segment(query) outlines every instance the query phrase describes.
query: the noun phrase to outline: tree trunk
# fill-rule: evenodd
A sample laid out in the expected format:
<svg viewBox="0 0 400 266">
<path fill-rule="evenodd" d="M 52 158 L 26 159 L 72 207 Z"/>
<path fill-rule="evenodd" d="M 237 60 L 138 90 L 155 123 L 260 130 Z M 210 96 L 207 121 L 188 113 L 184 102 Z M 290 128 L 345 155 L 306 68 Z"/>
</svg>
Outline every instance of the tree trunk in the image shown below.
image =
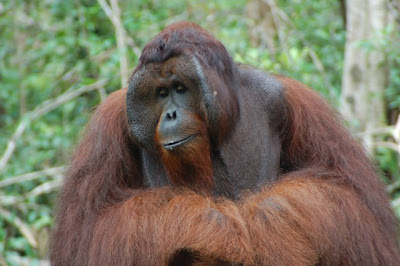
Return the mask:
<svg viewBox="0 0 400 266">
<path fill-rule="evenodd" d="M 373 44 L 375 39 L 379 36 L 378 32 L 388 25 L 388 11 L 384 0 L 350 0 L 346 1 L 347 19 L 347 34 L 343 78 L 342 82 L 341 111 L 344 116 L 358 132 L 367 132 L 381 126 L 385 123 L 385 116 L 384 91 L 387 85 L 388 79 L 388 71 L 387 64 L 384 52 L 380 48 L 375 46 L 369 49 L 360 46 L 360 41 L 367 41 Z M 371 134 L 364 134 L 363 140 L 368 149 L 371 149 L 372 139 Z"/>
</svg>

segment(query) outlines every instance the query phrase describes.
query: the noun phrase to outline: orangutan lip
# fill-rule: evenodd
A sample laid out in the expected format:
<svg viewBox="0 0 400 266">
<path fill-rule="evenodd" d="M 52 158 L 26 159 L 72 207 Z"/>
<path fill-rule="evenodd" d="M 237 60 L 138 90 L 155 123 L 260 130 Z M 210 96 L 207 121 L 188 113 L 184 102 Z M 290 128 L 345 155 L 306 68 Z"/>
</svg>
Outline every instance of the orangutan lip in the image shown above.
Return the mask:
<svg viewBox="0 0 400 266">
<path fill-rule="evenodd" d="M 176 141 L 171 141 L 166 144 L 163 145 L 165 149 L 171 150 L 190 141 L 191 140 L 197 135 L 195 134 L 193 134 L 183 139 Z"/>
</svg>

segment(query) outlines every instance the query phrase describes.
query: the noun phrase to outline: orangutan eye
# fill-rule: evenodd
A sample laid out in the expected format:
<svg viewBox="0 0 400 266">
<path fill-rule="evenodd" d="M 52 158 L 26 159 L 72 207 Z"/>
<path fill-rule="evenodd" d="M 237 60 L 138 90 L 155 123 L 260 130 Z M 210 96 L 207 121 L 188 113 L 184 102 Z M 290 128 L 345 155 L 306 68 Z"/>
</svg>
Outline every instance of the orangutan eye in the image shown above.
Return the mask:
<svg viewBox="0 0 400 266">
<path fill-rule="evenodd" d="M 164 88 L 159 88 L 158 91 L 158 96 L 161 98 L 166 98 L 169 94 L 169 93 L 168 89 Z"/>
<path fill-rule="evenodd" d="M 176 91 L 179 93 L 185 93 L 187 89 L 187 88 L 181 85 L 179 85 L 178 87 L 177 85 Z"/>
</svg>

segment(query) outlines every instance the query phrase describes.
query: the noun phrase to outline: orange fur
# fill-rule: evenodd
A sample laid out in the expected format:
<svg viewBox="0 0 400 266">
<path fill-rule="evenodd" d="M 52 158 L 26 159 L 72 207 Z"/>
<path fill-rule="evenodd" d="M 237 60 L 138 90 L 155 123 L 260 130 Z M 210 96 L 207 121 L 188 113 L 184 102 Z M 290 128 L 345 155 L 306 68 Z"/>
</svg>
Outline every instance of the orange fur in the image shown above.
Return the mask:
<svg viewBox="0 0 400 266">
<path fill-rule="evenodd" d="M 186 135 L 197 133 L 197 135 L 191 142 L 180 148 L 172 151 L 166 150 L 161 147 L 158 134 L 158 126 L 157 128 L 154 142 L 159 144 L 159 150 L 164 164 L 168 172 L 168 175 L 174 185 L 190 187 L 193 190 L 211 195 L 213 190 L 213 174 L 212 169 L 210 140 L 209 139 L 206 123 L 199 117 L 195 115 L 187 113 L 185 117 L 190 119 L 195 122 L 193 128 L 187 129 Z"/>
<path fill-rule="evenodd" d="M 97 111 L 71 164 L 60 197 L 59 209 L 51 247 L 51 261 L 55 265 L 168 265 L 178 250 L 196 251 L 199 256 L 198 264 L 225 261 L 250 265 L 310 265 L 318 263 L 325 265 L 397 265 L 400 260 L 396 242 L 395 222 L 384 192 L 366 156 L 355 142 L 344 134 L 342 128 L 327 112 L 318 112 L 312 120 L 328 123 L 337 130 L 330 129 L 329 136 L 320 136 L 323 132 L 310 132 L 314 127 L 304 128 L 301 121 L 291 123 L 285 137 L 297 134 L 297 138 L 288 142 L 286 148 L 291 155 L 286 161 L 296 170 L 283 175 L 277 183 L 254 194 L 248 195 L 238 202 L 201 195 L 182 189 L 162 188 L 142 190 L 136 186 L 138 166 L 132 156 L 136 151 L 129 144 L 123 112 L 125 90 L 113 94 Z M 285 80 L 288 90 L 289 111 L 288 115 L 296 116 L 301 115 L 307 116 L 312 106 L 322 104 L 320 98 L 289 80 Z M 319 115 L 326 116 L 327 121 L 320 120 Z M 294 108 L 305 108 L 297 113 Z M 335 141 L 326 147 L 328 140 Z M 357 165 L 364 168 L 353 170 Z M 317 131 L 320 125 L 314 125 Z"/>
</svg>

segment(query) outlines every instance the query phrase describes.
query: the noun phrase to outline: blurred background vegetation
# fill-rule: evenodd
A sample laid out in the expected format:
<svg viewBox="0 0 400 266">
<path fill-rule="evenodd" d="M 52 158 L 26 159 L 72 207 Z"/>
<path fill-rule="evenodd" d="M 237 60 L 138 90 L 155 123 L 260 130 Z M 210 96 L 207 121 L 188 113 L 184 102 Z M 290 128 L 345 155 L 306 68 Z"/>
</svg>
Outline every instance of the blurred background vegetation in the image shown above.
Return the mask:
<svg viewBox="0 0 400 266">
<path fill-rule="evenodd" d="M 47 241 L 53 220 L 52 215 L 58 188 L 63 175 L 63 167 L 68 160 L 93 109 L 110 93 L 120 88 L 134 68 L 143 46 L 167 25 L 175 21 L 190 20 L 206 28 L 224 43 L 236 61 L 251 64 L 266 71 L 283 74 L 299 80 L 317 90 L 339 109 L 343 105 L 342 88 L 345 77 L 345 51 L 349 19 L 346 15 L 345 1 L 325 0 L 302 1 L 298 0 L 221 0 L 217 1 L 143 0 L 16 0 L 6 1 L 0 0 L 0 265 L 33 265 L 46 264 Z M 377 62 L 372 59 L 383 72 L 384 78 L 381 101 L 383 109 L 375 110 L 382 119 L 377 127 L 361 127 L 357 117 L 347 117 L 348 125 L 365 144 L 379 167 L 397 215 L 400 217 L 400 178 L 399 153 L 400 123 L 396 124 L 400 106 L 400 58 L 399 1 L 379 0 L 387 6 L 384 26 L 350 44 L 366 55 L 380 55 L 384 59 Z M 368 106 L 368 99 L 362 101 Z"/>
</svg>

